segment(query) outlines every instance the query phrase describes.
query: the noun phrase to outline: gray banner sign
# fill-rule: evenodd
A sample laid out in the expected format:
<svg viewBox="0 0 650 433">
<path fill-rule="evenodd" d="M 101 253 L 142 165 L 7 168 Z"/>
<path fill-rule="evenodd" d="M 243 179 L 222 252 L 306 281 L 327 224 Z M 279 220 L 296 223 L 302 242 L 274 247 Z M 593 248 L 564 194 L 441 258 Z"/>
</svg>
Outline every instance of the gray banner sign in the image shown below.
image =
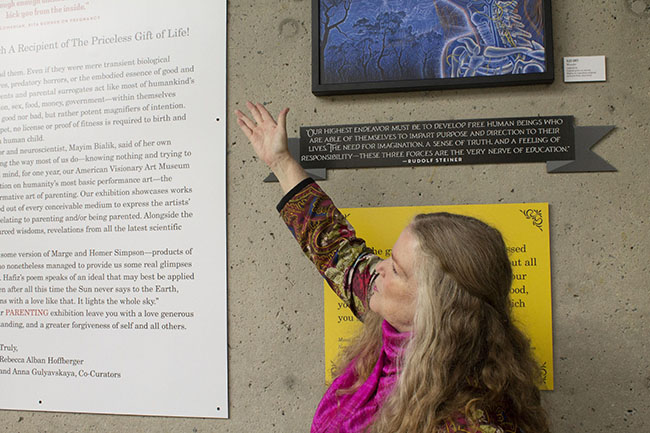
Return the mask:
<svg viewBox="0 0 650 433">
<path fill-rule="evenodd" d="M 610 171 L 615 169 L 589 150 L 604 134 L 596 138 L 588 134 L 576 133 L 589 128 L 575 128 L 573 116 L 535 117 L 453 120 L 301 127 L 299 161 L 304 168 L 341 168 L 415 166 L 538 162 L 549 162 L 548 172 L 587 171 Z M 573 163 L 578 158 L 585 159 L 585 163 Z M 609 132 L 613 127 L 604 127 L 603 131 Z"/>
</svg>

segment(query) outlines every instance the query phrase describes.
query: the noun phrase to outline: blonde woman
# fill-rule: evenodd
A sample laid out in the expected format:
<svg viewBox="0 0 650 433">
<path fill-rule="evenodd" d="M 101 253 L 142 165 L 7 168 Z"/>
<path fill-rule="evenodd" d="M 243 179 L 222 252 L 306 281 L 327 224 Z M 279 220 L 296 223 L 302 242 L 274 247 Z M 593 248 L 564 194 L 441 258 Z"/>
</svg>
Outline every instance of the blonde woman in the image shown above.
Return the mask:
<svg viewBox="0 0 650 433">
<path fill-rule="evenodd" d="M 540 370 L 532 357 L 528 339 L 513 325 L 508 297 L 512 276 L 510 262 L 500 233 L 479 220 L 463 216 L 444 213 L 419 215 L 403 231 L 394 245 L 391 257 L 382 261 L 367 248 L 329 198 L 290 155 L 287 146 L 286 121 L 288 109 L 280 111 L 277 123 L 262 105 L 248 102 L 251 118 L 237 109 L 238 124 L 260 157 L 275 173 L 285 194 L 277 208 L 300 246 L 332 288 L 364 323 L 362 334 L 341 360 L 338 375 L 319 403 L 311 428 L 312 433 L 402 433 L 462 432 L 493 433 L 547 433 L 548 426 L 536 383 Z"/>
</svg>

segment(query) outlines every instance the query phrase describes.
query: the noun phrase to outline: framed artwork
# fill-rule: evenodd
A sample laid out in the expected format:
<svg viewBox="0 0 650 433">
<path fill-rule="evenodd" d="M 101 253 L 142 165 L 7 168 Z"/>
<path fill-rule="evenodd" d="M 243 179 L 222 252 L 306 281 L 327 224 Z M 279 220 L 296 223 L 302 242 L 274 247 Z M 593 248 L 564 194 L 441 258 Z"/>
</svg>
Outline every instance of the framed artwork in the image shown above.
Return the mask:
<svg viewBox="0 0 650 433">
<path fill-rule="evenodd" d="M 554 80 L 553 61 L 553 49 L 550 0 L 312 0 L 312 92 L 316 95 L 402 91 L 549 83 Z"/>
</svg>

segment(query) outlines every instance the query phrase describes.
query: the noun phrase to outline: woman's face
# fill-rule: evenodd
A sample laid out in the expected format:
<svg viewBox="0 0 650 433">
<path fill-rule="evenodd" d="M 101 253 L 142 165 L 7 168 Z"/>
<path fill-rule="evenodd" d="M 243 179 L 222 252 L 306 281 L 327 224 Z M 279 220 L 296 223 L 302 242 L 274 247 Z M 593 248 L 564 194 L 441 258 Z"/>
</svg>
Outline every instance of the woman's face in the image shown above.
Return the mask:
<svg viewBox="0 0 650 433">
<path fill-rule="evenodd" d="M 400 235 L 393 248 L 391 257 L 379 263 L 376 268 L 378 275 L 371 288 L 372 292 L 369 303 L 370 309 L 381 316 L 400 332 L 410 331 L 415 313 L 417 284 L 416 282 L 414 261 L 418 242 L 408 226 Z"/>
</svg>

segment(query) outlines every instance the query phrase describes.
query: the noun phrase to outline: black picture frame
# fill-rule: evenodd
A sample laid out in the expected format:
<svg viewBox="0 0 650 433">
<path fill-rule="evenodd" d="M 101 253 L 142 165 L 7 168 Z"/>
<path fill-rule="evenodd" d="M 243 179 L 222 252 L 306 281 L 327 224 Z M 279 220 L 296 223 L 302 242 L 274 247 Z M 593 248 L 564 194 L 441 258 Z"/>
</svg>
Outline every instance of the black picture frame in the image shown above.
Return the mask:
<svg viewBox="0 0 650 433">
<path fill-rule="evenodd" d="M 403 21 L 407 15 L 400 12 L 382 12 L 376 9 L 357 9 L 375 1 L 379 4 L 381 0 L 312 0 L 312 93 L 316 96 L 468 88 L 553 83 L 554 74 L 551 0 L 514 0 L 510 1 L 482 0 L 485 5 L 516 5 L 515 15 L 510 6 L 508 22 L 509 28 L 492 17 L 487 24 L 479 22 L 486 14 L 479 14 L 468 6 L 465 11 L 458 4 L 463 3 L 474 5 L 482 3 L 475 0 L 427 0 L 426 4 L 446 7 L 444 21 L 437 8 L 438 28 L 432 23 L 430 30 L 413 39 L 413 27 L 400 29 L 400 15 Z M 417 78 L 414 66 L 410 71 L 401 64 L 398 50 L 411 49 L 413 57 L 416 44 L 421 45 L 422 78 Z M 389 57 L 379 58 L 378 49 L 372 54 L 372 44 L 379 44 L 378 36 L 382 36 L 382 47 L 393 49 L 395 59 L 391 63 L 399 65 L 399 71 L 395 67 L 386 74 L 380 63 Z M 438 36 L 437 48 L 440 52 L 437 75 L 459 75 L 455 76 L 435 76 L 435 68 L 426 65 L 425 49 L 435 43 L 425 46 L 424 37 L 435 42 Z M 367 67 L 374 54 L 376 63 L 374 77 Z M 404 0 L 401 4 L 406 7 L 416 5 L 421 0 Z M 343 8 L 339 16 L 332 12 L 330 6 Z M 393 41 L 386 46 L 386 33 L 392 33 Z M 339 45 L 331 45 L 332 37 L 338 37 Z M 355 22 L 339 22 L 342 16 Z M 491 38 L 495 41 L 493 46 L 484 42 Z M 454 26 L 447 26 L 446 21 L 450 17 Z M 499 73 L 492 75 L 483 75 L 498 69 Z M 543 50 L 543 61 L 540 60 L 540 45 Z M 322 47 L 321 28 L 326 47 Z M 357 52 L 357 63 L 351 63 L 354 56 Z M 331 65 L 338 68 L 336 77 Z M 464 24 L 466 33 L 462 34 L 463 28 L 458 23 Z M 355 78 L 345 80 L 344 74 Z M 503 9 L 498 19 L 503 21 Z M 452 37 L 453 31 L 462 32 Z M 495 30 L 490 37 L 490 28 Z M 529 14 L 532 5 L 534 13 Z M 382 69 L 379 77 L 377 69 Z"/>
</svg>

